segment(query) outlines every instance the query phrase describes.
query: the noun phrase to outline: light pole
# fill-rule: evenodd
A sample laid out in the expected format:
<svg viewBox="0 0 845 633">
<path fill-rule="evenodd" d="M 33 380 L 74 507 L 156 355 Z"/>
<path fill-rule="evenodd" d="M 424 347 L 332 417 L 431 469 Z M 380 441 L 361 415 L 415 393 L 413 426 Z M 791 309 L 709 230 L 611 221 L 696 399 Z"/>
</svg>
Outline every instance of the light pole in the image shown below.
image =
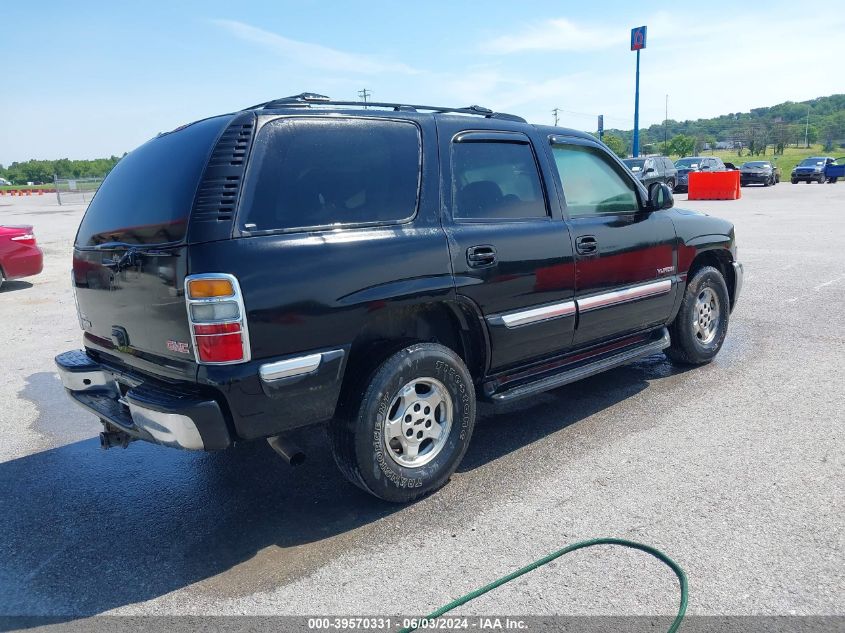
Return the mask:
<svg viewBox="0 0 845 633">
<path fill-rule="evenodd" d="M 808 104 L 808 111 L 806 120 L 805 131 L 805 148 L 809 148 L 808 139 L 809 118 L 810 114 L 810 107 Z"/>
<path fill-rule="evenodd" d="M 631 29 L 631 50 L 636 52 L 635 100 L 634 120 L 633 141 L 633 145 L 632 154 L 635 158 L 639 156 L 639 86 L 640 64 L 640 51 L 646 47 L 646 26 L 642 26 Z"/>
</svg>

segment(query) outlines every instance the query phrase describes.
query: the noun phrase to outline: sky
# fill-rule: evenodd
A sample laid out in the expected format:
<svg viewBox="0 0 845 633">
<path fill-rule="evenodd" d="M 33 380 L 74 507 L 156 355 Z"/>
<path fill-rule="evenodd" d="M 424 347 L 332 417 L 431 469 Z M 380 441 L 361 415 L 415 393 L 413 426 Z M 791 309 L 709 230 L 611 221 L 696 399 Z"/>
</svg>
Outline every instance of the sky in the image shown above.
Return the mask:
<svg viewBox="0 0 845 633">
<path fill-rule="evenodd" d="M 836 55 L 845 31 L 845 12 L 818 10 L 796 13 L 796 2 L 600 2 L 468 0 L 333 2 L 327 0 L 194 2 L 149 0 L 137 3 L 42 0 L 37 3 L 4 3 L 0 20 L 0 165 L 36 158 L 92 158 L 123 154 L 157 134 L 193 120 L 308 91 L 351 100 L 365 87 L 375 100 L 454 106 L 480 105 L 520 115 L 535 123 L 551 124 L 557 106 L 562 126 L 595 131 L 597 114 L 605 114 L 605 127 L 633 128 L 635 53 L 630 51 L 630 28 L 648 26 L 647 46 L 641 57 L 640 127 L 663 121 L 666 94 L 671 119 L 688 120 L 845 92 L 845 72 L 832 70 L 828 56 Z"/>
</svg>

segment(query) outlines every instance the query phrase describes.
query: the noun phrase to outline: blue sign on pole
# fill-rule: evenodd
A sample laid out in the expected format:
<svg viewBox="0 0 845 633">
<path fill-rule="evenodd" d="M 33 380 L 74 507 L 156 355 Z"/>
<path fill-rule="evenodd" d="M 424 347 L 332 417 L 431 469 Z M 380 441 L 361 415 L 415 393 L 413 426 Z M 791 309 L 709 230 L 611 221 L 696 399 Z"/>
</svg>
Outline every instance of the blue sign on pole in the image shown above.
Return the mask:
<svg viewBox="0 0 845 633">
<path fill-rule="evenodd" d="M 647 26 L 642 26 L 631 29 L 631 51 L 637 51 L 646 48 L 646 38 Z"/>
<path fill-rule="evenodd" d="M 633 143 L 632 154 L 635 158 L 639 156 L 639 87 L 640 61 L 640 51 L 646 47 L 646 36 L 647 26 L 642 26 L 631 29 L 631 50 L 636 51 L 637 57 L 636 61 L 635 96 Z"/>
</svg>

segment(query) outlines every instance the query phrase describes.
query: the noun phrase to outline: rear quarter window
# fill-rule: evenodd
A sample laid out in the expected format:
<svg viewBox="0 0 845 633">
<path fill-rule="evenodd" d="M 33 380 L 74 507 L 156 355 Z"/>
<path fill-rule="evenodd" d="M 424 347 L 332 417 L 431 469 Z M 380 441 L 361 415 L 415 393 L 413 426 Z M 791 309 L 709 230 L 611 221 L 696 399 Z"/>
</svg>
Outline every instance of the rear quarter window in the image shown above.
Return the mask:
<svg viewBox="0 0 845 633">
<path fill-rule="evenodd" d="M 131 244 L 158 244 L 178 242 L 184 240 L 196 190 L 214 143 L 232 117 L 228 115 L 200 121 L 150 140 L 121 159 L 105 179 L 90 204 L 77 232 L 76 245 L 83 248 L 110 242 L 119 242 Z"/>
<path fill-rule="evenodd" d="M 289 118 L 269 122 L 258 132 L 251 159 L 239 219 L 240 228 L 248 233 L 361 224 L 397 223 L 410 219 L 416 212 L 420 170 L 420 135 L 416 124 L 406 121 L 342 118 L 323 119 Z"/>
</svg>

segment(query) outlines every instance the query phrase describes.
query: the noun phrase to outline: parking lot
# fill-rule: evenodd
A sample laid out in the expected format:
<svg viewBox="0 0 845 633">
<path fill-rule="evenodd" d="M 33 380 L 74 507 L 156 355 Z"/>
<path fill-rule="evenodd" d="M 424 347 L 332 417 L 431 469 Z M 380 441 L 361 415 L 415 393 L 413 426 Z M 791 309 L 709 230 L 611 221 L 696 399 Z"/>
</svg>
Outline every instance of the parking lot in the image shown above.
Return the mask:
<svg viewBox="0 0 845 633">
<path fill-rule="evenodd" d="M 83 205 L 58 206 L 52 196 L 0 198 L 0 224 L 33 224 L 46 258 L 42 275 L 5 285 L 0 294 L 0 314 L 5 344 L 0 347 L 0 509 L 0 615 L 195 614 L 421 614 L 575 540 L 606 536 L 627 538 L 658 546 L 684 567 L 690 579 L 690 615 L 841 615 L 845 577 L 843 425 L 845 414 L 845 185 L 781 185 L 743 189 L 740 201 L 689 201 L 679 194 L 676 204 L 733 220 L 747 277 L 723 350 L 712 365 L 687 371 L 671 366 L 662 354 L 503 409 L 484 408 L 464 462 L 445 490 L 408 507 L 383 504 L 346 483 L 338 473 L 321 434 L 307 436 L 307 463 L 291 469 L 263 441 L 216 454 L 182 452 L 137 442 L 125 450 L 100 451 L 97 420 L 69 402 L 53 369 L 53 355 L 81 344 L 69 279 L 73 235 L 84 210 Z M 464 607 L 463 614 L 673 614 L 677 607 L 677 582 L 668 570 L 640 553 L 603 547 L 574 553 Z"/>
</svg>

